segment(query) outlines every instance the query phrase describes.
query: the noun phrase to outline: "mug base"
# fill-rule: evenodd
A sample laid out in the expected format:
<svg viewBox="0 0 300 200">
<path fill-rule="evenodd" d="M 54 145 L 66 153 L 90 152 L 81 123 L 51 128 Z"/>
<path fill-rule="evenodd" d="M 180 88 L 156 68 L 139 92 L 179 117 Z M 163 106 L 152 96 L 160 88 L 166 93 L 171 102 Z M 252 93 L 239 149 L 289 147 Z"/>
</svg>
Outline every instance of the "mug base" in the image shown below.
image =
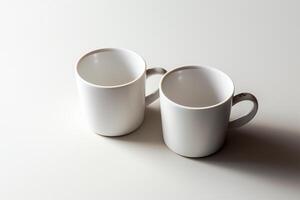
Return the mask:
<svg viewBox="0 0 300 200">
<path fill-rule="evenodd" d="M 144 121 L 144 116 L 140 124 L 133 129 L 127 132 L 118 134 L 108 134 L 102 133 L 92 130 L 95 134 L 100 136 L 107 137 L 112 137 L 110 138 L 119 137 L 126 136 L 131 134 L 137 130 L 143 125 Z"/>
<path fill-rule="evenodd" d="M 221 151 L 225 145 L 226 139 L 216 150 L 212 151 L 209 153 L 202 155 L 184 155 L 177 152 L 171 148 L 164 142 L 165 144 L 168 148 L 170 150 L 176 154 L 183 157 L 192 159 L 203 158 L 209 157 L 214 155 Z"/>
</svg>

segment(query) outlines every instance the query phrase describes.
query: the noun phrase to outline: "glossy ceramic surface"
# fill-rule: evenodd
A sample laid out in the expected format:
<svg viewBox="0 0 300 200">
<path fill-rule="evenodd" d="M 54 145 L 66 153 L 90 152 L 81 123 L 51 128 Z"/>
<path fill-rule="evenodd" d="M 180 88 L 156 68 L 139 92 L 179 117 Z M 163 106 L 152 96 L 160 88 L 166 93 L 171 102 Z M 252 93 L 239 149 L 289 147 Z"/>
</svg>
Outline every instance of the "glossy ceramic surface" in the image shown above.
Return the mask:
<svg viewBox="0 0 300 200">
<path fill-rule="evenodd" d="M 145 98 L 145 83 L 146 75 L 157 74 L 162 74 L 166 72 L 163 68 L 155 68 L 146 70 L 146 64 L 143 58 L 134 52 L 124 49 L 108 48 L 110 49 L 102 49 L 91 52 L 82 57 L 77 64 L 76 73 L 77 83 L 83 112 L 86 116 L 88 122 L 93 131 L 101 135 L 110 136 L 118 136 L 130 133 L 142 124 L 144 116 L 145 105 L 151 103 L 158 98 L 158 91 L 157 91 Z"/>
</svg>

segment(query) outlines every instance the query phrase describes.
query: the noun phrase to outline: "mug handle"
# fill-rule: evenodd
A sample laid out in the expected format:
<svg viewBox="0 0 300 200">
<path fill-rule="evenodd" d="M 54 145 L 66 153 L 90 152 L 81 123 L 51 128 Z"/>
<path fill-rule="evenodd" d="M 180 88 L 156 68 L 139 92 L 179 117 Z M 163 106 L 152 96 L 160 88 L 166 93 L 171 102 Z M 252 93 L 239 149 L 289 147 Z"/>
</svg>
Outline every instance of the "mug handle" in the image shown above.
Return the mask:
<svg viewBox="0 0 300 200">
<path fill-rule="evenodd" d="M 167 71 L 163 68 L 151 68 L 146 70 L 146 78 L 147 78 L 151 76 L 156 74 L 160 74 L 162 75 L 166 73 Z M 157 99 L 159 98 L 159 89 L 157 89 L 157 90 L 150 94 L 145 97 L 145 102 L 146 106 L 152 103 Z"/>
<path fill-rule="evenodd" d="M 241 93 L 234 96 L 232 102 L 232 106 L 242 101 L 247 100 L 252 102 L 253 104 L 252 110 L 249 113 L 242 117 L 237 119 L 230 122 L 228 127 L 231 128 L 235 128 L 240 127 L 244 125 L 250 121 L 256 114 L 258 109 L 258 102 L 255 96 L 249 93 Z"/>
</svg>

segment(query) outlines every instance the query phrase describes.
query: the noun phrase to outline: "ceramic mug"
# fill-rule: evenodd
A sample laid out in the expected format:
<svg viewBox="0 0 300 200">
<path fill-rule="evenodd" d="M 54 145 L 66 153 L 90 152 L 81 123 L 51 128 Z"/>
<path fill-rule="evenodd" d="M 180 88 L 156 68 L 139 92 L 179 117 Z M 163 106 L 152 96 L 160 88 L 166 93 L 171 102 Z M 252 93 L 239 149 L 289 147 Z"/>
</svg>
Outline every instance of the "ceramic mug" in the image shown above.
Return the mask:
<svg viewBox="0 0 300 200">
<path fill-rule="evenodd" d="M 256 115 L 258 108 L 258 103 L 256 97 L 249 93 L 242 93 L 234 96 L 234 85 L 231 79 L 224 73 L 214 68 L 199 66 L 183 66 L 175 69 L 167 73 L 162 77 L 159 88 L 160 92 L 160 104 L 162 121 L 163 137 L 166 145 L 177 154 L 188 157 L 202 157 L 207 156 L 217 151 L 225 141 L 227 128 L 231 128 L 239 127 L 250 121 Z M 253 102 L 252 110 L 246 115 L 233 121 L 229 121 L 231 107 L 237 103 L 246 100 Z"/>
<path fill-rule="evenodd" d="M 167 71 L 162 68 L 156 68 L 146 69 L 146 64 L 143 58 L 136 53 L 127 49 L 113 48 L 106 48 L 93 51 L 85 55 L 78 61 L 76 69 L 76 78 L 83 111 L 92 130 L 98 134 L 106 136 L 118 136 L 128 134 L 140 126 L 144 118 L 145 105 L 148 105 L 157 99 L 160 96 L 158 90 L 145 97 L 145 83 L 146 77 L 155 74 L 163 74 Z"/>
</svg>

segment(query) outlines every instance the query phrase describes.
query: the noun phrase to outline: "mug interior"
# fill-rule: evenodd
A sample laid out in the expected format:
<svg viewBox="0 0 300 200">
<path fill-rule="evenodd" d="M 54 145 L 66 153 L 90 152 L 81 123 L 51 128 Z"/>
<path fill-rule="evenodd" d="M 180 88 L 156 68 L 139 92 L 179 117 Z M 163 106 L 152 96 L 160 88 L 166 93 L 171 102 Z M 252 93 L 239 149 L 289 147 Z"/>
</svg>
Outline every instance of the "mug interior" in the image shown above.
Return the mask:
<svg viewBox="0 0 300 200">
<path fill-rule="evenodd" d="M 220 103 L 225 101 L 230 98 L 233 94 L 234 90 L 234 86 L 232 80 L 224 73 L 216 69 L 208 67 L 192 66 L 187 66 L 178 68 L 166 74 L 161 81 L 161 90 L 164 95 L 170 100 L 174 102 L 183 106 L 194 107 L 206 107 L 213 106 Z"/>
<path fill-rule="evenodd" d="M 145 62 L 142 57 L 135 53 L 129 50 L 123 49 L 117 49 L 110 48 L 106 49 L 102 49 L 91 52 L 82 57 L 79 61 L 77 67 L 77 71 L 79 76 L 84 80 L 90 83 L 100 86 L 118 86 L 126 84 L 131 82 L 137 79 L 142 76 L 145 71 L 146 66 Z"/>
</svg>

